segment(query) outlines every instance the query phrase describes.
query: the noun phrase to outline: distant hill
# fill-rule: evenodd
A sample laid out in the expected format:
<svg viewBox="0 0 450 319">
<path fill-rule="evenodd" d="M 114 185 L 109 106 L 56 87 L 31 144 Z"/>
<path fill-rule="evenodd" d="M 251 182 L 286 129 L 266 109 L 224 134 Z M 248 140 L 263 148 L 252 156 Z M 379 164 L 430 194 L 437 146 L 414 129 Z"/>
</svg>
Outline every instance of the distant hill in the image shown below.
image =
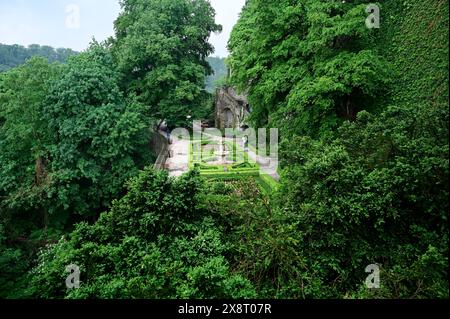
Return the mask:
<svg viewBox="0 0 450 319">
<path fill-rule="evenodd" d="M 227 67 L 225 63 L 225 58 L 213 57 L 208 57 L 207 60 L 210 64 L 214 72 L 214 74 L 210 76 L 207 77 L 206 82 L 206 87 L 207 91 L 212 93 L 214 91 L 215 87 L 215 82 L 220 79 L 227 75 Z"/>
<path fill-rule="evenodd" d="M 70 56 L 77 54 L 77 52 L 71 49 L 61 48 L 56 49 L 50 46 L 42 46 L 35 44 L 26 47 L 19 45 L 10 45 L 0 44 L 0 72 L 6 71 L 12 68 L 22 64 L 32 57 L 37 56 L 41 56 L 48 59 L 50 63 L 58 61 L 63 63 L 67 61 Z"/>
<path fill-rule="evenodd" d="M 26 47 L 19 45 L 10 45 L 0 44 L 0 72 L 6 71 L 22 64 L 32 57 L 37 56 L 41 56 L 48 59 L 49 62 L 54 62 L 58 61 L 63 63 L 66 62 L 69 57 L 78 53 L 72 49 L 60 48 L 56 49 L 50 46 L 42 46 L 35 44 Z M 215 82 L 227 75 L 227 67 L 225 63 L 225 58 L 215 57 L 208 57 L 207 60 L 210 64 L 215 74 L 207 77 L 205 85 L 208 92 L 213 92 L 215 88 Z"/>
</svg>

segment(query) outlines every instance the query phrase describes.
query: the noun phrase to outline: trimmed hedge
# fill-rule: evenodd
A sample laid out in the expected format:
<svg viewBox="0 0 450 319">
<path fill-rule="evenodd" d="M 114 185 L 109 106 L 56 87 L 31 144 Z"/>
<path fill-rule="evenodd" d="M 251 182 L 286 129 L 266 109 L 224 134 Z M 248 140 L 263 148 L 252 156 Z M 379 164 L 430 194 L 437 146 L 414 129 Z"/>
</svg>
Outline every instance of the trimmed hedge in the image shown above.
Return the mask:
<svg viewBox="0 0 450 319">
<path fill-rule="evenodd" d="M 265 192 L 270 194 L 271 193 L 277 190 L 279 185 L 272 177 L 267 174 L 263 174 L 265 173 L 261 174 L 260 173 L 259 179 L 258 177 L 257 181 Z"/>
<path fill-rule="evenodd" d="M 259 177 L 259 170 L 251 170 L 247 171 L 229 171 L 225 172 L 225 171 L 221 172 L 213 171 L 214 172 L 201 171 L 200 174 L 204 177 L 210 179 L 234 180 L 236 179 L 252 177 Z"/>
<path fill-rule="evenodd" d="M 191 144 L 189 150 L 189 167 L 192 169 L 197 168 L 202 176 L 208 179 L 225 180 L 237 180 L 250 177 L 259 179 L 260 175 L 259 165 L 248 162 L 248 154 L 244 152 L 244 162 L 227 165 L 210 165 L 206 163 L 209 160 L 217 157 L 217 155 L 206 155 L 198 152 L 194 152 Z M 236 152 L 239 146 L 229 142 L 225 142 L 229 149 L 233 149 L 234 153 L 233 160 L 236 160 Z M 194 162 L 194 156 L 201 158 L 201 162 Z M 203 146 L 210 144 L 207 142 L 202 144 Z M 266 184 L 270 185 L 270 181 Z M 229 156 L 230 160 L 231 156 Z"/>
</svg>

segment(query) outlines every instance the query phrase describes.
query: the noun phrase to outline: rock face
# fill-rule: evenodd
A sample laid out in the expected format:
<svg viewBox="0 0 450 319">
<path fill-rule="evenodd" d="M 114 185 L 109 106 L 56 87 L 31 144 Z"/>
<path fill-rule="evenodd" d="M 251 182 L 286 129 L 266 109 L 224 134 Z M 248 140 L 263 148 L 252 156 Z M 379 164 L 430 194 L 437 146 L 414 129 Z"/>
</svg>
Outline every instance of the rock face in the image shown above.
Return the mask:
<svg viewBox="0 0 450 319">
<path fill-rule="evenodd" d="M 220 129 L 230 128 L 243 129 L 247 128 L 246 120 L 251 111 L 246 95 L 239 95 L 233 88 L 227 87 L 225 88 L 221 88 L 216 91 L 215 111 L 216 127 Z"/>
</svg>

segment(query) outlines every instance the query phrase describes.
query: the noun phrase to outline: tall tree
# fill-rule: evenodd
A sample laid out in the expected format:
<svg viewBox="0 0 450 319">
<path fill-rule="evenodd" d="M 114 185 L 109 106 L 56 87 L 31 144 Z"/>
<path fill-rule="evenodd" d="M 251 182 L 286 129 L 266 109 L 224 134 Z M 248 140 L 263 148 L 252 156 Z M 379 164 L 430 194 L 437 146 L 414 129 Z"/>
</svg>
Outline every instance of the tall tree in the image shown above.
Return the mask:
<svg viewBox="0 0 450 319">
<path fill-rule="evenodd" d="M 342 120 L 354 120 L 358 112 L 371 106 L 374 97 L 384 89 L 388 78 L 388 67 L 381 57 L 371 48 L 370 43 L 373 32 L 367 28 L 364 22 L 367 16 L 364 1 L 292 0 L 270 1 L 248 0 L 244 8 L 240 20 L 233 30 L 229 44 L 231 53 L 230 62 L 232 73 L 232 80 L 242 91 L 248 91 L 253 110 L 252 118 L 256 126 L 270 125 L 278 127 L 288 133 L 322 136 L 329 135 Z"/>
<path fill-rule="evenodd" d="M 47 122 L 44 116 L 45 100 L 49 93 L 51 85 L 61 71 L 61 67 L 57 65 L 51 65 L 43 58 L 33 58 L 24 65 L 9 71 L 1 75 L 0 81 L 0 194 L 3 198 L 1 206 L 7 206 L 17 212 L 27 206 L 32 207 L 42 200 L 41 188 L 46 182 L 48 153 L 46 148 L 54 140 L 47 127 Z M 47 225 L 47 215 L 44 209 L 44 224 Z"/>
<path fill-rule="evenodd" d="M 211 68 L 206 59 L 213 51 L 213 47 L 208 42 L 211 32 L 219 32 L 222 28 L 214 22 L 215 12 L 207 0 L 125 0 L 121 2 L 123 12 L 115 22 L 116 38 L 112 40 L 114 53 L 121 71 L 124 75 L 123 83 L 128 89 L 129 93 L 136 94 L 140 102 L 148 106 L 149 118 L 160 120 L 167 120 L 169 126 L 174 127 L 186 124 L 187 114 L 197 118 L 203 116 L 206 92 L 204 88 L 205 76 L 211 74 Z"/>
<path fill-rule="evenodd" d="M 52 86 L 45 110 L 45 118 L 48 122 L 49 128 L 55 135 L 55 143 L 50 147 L 52 176 L 55 187 L 53 195 L 60 208 L 67 209 L 82 215 L 91 215 L 110 205 L 111 200 L 121 191 L 125 181 L 137 173 L 139 166 L 146 164 L 147 146 L 147 127 L 140 104 L 124 97 L 118 86 L 119 74 L 115 67 L 111 54 L 107 48 L 94 42 L 88 50 L 70 60 L 61 79 Z"/>
<path fill-rule="evenodd" d="M 26 285 L 21 275 L 30 264 L 38 248 L 59 237 L 64 227 L 71 227 L 71 222 L 97 216 L 102 210 L 110 205 L 112 200 L 120 195 L 126 181 L 151 161 L 148 140 L 148 131 L 140 104 L 124 97 L 118 86 L 119 76 L 109 50 L 95 42 L 87 51 L 71 59 L 67 65 L 50 64 L 43 58 L 34 58 L 21 66 L 0 74 L 0 296 L 14 296 L 13 287 L 20 290 L 19 286 Z"/>
<path fill-rule="evenodd" d="M 51 65 L 43 58 L 33 58 L 21 66 L 0 74 L 0 298 L 9 297 L 14 297 L 15 290 L 21 285 L 23 276 L 30 262 L 30 256 L 38 243 L 47 238 L 49 221 L 49 216 L 47 191 L 50 183 L 47 166 L 48 155 L 47 147 L 53 140 L 44 117 L 45 99 L 48 95 L 53 81 L 60 75 L 61 65 Z M 32 239 L 27 241 L 31 233 Z"/>
</svg>

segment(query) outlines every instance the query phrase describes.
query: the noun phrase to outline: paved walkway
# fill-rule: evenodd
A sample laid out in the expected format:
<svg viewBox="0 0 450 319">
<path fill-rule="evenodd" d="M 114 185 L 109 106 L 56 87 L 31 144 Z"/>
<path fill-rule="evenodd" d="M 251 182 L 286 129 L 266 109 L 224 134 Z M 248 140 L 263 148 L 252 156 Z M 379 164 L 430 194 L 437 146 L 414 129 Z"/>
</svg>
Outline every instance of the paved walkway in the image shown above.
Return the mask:
<svg viewBox="0 0 450 319">
<path fill-rule="evenodd" d="M 165 168 L 169 171 L 170 176 L 176 177 L 180 176 L 184 173 L 188 172 L 189 168 L 188 166 L 189 162 L 189 146 L 190 140 L 179 140 L 173 137 L 172 144 L 169 144 L 169 151 L 170 155 L 166 162 Z M 159 132 L 166 137 L 167 137 L 165 133 Z"/>
</svg>

